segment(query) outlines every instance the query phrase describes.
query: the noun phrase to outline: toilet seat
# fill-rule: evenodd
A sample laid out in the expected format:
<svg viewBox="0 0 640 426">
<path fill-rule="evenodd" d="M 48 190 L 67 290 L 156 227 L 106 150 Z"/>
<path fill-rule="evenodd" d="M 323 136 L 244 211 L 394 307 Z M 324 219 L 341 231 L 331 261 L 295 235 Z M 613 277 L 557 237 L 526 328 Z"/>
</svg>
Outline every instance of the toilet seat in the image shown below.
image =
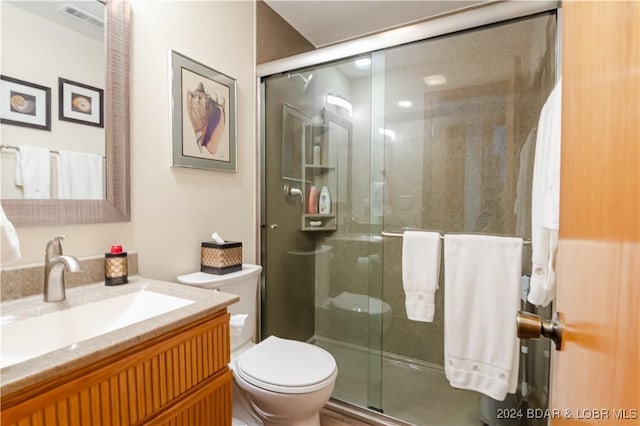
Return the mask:
<svg viewBox="0 0 640 426">
<path fill-rule="evenodd" d="M 237 358 L 235 371 L 243 380 L 255 386 L 265 390 L 281 393 L 292 394 L 309 393 L 321 389 L 334 380 L 337 373 L 335 360 L 326 350 L 313 345 L 297 341 L 270 336 L 262 342 L 243 353 Z"/>
</svg>

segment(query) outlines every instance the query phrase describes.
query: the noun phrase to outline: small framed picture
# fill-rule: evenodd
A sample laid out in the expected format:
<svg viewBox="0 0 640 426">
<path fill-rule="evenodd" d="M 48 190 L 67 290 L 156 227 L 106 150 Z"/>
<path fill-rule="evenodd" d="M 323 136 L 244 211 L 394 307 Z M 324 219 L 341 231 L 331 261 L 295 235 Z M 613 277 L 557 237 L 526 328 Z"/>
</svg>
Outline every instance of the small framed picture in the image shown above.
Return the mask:
<svg viewBox="0 0 640 426">
<path fill-rule="evenodd" d="M 170 64 L 172 107 L 172 152 L 173 166 L 205 169 L 232 172 L 237 172 L 236 109 L 236 80 L 205 65 L 192 60 L 174 51 L 170 51 Z"/>
<path fill-rule="evenodd" d="M 62 78 L 59 78 L 59 119 L 61 120 L 99 127 L 104 127 L 103 94 L 103 90 L 95 87 Z"/>
<path fill-rule="evenodd" d="M 2 75 L 0 75 L 0 122 L 4 124 L 8 124 L 50 131 L 51 129 L 51 89 L 43 86 Z"/>
</svg>

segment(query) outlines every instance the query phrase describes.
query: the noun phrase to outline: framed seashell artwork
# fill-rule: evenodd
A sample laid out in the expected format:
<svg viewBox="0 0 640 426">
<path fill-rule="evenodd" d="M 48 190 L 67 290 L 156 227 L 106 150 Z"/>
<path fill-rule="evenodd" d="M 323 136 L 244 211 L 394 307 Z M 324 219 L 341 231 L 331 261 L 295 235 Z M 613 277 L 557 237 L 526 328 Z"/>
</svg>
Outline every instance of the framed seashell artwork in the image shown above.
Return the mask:
<svg viewBox="0 0 640 426">
<path fill-rule="evenodd" d="M 2 75 L 0 75 L 0 123 L 28 127 L 44 130 L 51 131 L 51 88 Z"/>
<path fill-rule="evenodd" d="M 175 51 L 171 51 L 170 56 L 172 148 L 172 166 L 177 167 L 186 167 L 231 172 L 237 172 L 236 151 L 237 147 L 236 110 L 236 80 L 201 63 L 195 61 Z"/>
<path fill-rule="evenodd" d="M 59 120 L 67 121 L 104 128 L 104 113 L 103 109 L 104 101 L 103 89 L 94 87 L 62 78 L 58 78 L 59 86 L 58 102 L 59 104 Z"/>
</svg>

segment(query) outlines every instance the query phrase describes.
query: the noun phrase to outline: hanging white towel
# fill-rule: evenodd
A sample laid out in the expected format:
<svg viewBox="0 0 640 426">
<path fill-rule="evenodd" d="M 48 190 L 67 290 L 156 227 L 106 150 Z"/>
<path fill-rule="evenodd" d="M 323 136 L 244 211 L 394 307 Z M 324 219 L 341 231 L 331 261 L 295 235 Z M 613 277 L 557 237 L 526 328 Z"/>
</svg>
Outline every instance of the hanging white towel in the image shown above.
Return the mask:
<svg viewBox="0 0 640 426">
<path fill-rule="evenodd" d="M 20 246 L 19 240 L 13 224 L 9 220 L 6 215 L 3 208 L 0 205 L 0 221 L 1 243 L 0 252 L 1 250 L 1 262 L 4 263 L 17 259 L 21 257 Z"/>
<path fill-rule="evenodd" d="M 69 199 L 104 199 L 103 180 L 103 157 L 99 154 L 65 151 L 60 151 L 59 158 L 59 178 L 58 182 L 60 190 L 60 198 Z"/>
<path fill-rule="evenodd" d="M 507 394 L 515 392 L 517 384 L 519 357 L 519 340 L 516 333 L 516 316 L 519 309 L 522 244 L 522 239 L 518 238 L 477 235 L 446 235 L 444 245 L 445 289 L 445 317 L 444 324 L 445 346 L 445 375 L 453 387 L 481 392 L 497 400 L 504 400 Z"/>
<path fill-rule="evenodd" d="M 435 306 L 435 292 L 438 286 L 440 259 L 440 234 L 436 232 L 405 231 L 403 235 L 402 264 L 402 277 L 405 296 L 405 303 L 408 319 L 416 321 L 429 322 L 433 321 Z"/>
<path fill-rule="evenodd" d="M 14 177 L 15 185 L 23 188 L 23 198 L 28 199 L 47 199 L 51 198 L 51 156 L 50 151 L 46 148 L 27 146 L 18 146 L 16 154 L 16 161 Z"/>
<path fill-rule="evenodd" d="M 531 216 L 532 230 L 531 238 L 532 242 L 532 270 L 528 300 L 531 304 L 546 306 L 555 296 L 555 254 L 557 249 L 559 221 L 560 158 L 561 150 L 561 97 L 562 85 L 560 79 L 543 106 L 539 120 L 533 174 L 532 201 L 532 212 Z"/>
</svg>

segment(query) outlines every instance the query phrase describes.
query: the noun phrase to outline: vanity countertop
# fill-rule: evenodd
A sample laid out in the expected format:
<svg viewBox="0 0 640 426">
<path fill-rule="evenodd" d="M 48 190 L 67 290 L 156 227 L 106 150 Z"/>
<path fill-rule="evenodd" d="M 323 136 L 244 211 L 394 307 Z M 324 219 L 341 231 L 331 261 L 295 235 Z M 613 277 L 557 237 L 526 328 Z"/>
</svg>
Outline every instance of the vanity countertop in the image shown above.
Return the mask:
<svg viewBox="0 0 640 426">
<path fill-rule="evenodd" d="M 52 303 L 43 302 L 41 294 L 1 303 L 2 322 L 24 319 L 53 312 L 142 290 L 146 290 L 192 300 L 194 303 L 166 313 L 75 344 L 1 369 L 0 374 L 0 395 L 4 397 L 75 369 L 80 368 L 122 351 L 179 327 L 211 315 L 238 301 L 238 296 L 231 294 L 136 276 L 130 276 L 128 284 L 108 287 L 102 282 L 66 289 L 66 300 Z"/>
</svg>

